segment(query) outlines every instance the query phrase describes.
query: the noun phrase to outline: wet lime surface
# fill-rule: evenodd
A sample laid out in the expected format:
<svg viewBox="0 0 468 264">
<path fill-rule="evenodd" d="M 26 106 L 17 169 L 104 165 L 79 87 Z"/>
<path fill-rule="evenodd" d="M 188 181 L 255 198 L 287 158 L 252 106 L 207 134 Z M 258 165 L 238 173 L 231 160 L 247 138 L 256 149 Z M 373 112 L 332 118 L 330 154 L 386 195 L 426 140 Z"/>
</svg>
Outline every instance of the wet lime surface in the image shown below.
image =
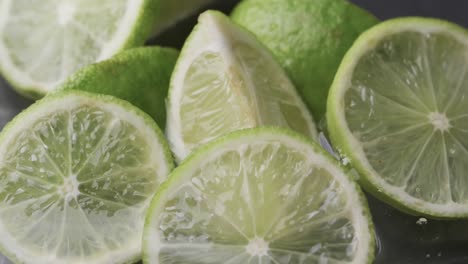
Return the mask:
<svg viewBox="0 0 468 264">
<path fill-rule="evenodd" d="M 468 263 L 468 220 L 445 221 L 429 219 L 404 214 L 368 195 L 368 199 L 376 229 L 378 239 L 377 244 L 377 253 L 375 263 L 380 264 L 391 264 L 395 263 L 410 264 L 428 263 L 433 264 L 457 264 Z M 353 0 L 353 2 L 370 11 L 381 19 L 386 19 L 399 16 L 426 16 L 442 18 L 459 24 L 468 28 L 468 17 L 465 12 L 468 8 L 468 1 L 424 0 Z M 32 103 L 18 95 L 14 92 L 4 79 L 0 79 L 0 129 L 18 113 Z M 181 22 L 158 37 L 150 40 L 147 45 L 160 45 L 180 48 L 185 38 L 190 32 L 196 22 L 196 17 L 191 17 Z M 228 14 L 238 0 L 222 0 L 217 4 L 213 4 L 210 8 L 222 10 Z M 0 256 L 0 264 L 9 263 Z"/>
</svg>

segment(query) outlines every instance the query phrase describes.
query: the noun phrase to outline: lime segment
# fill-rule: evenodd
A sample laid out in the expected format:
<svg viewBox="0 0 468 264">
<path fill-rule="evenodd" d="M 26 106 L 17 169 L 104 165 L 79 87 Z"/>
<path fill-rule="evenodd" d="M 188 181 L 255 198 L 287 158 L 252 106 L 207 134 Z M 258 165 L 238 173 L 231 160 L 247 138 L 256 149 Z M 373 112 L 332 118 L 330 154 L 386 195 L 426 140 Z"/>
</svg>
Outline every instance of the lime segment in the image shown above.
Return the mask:
<svg viewBox="0 0 468 264">
<path fill-rule="evenodd" d="M 371 263 L 373 256 L 373 232 L 366 203 L 358 187 L 331 158 L 322 152 L 319 147 L 304 137 L 290 131 L 268 128 L 258 128 L 235 132 L 219 139 L 199 149 L 171 174 L 170 178 L 153 200 L 144 231 L 144 263 L 360 263 Z"/>
<path fill-rule="evenodd" d="M 312 138 L 316 138 L 316 130 L 311 116 L 287 76 L 269 52 L 257 41 L 253 35 L 230 21 L 223 13 L 208 11 L 199 16 L 199 22 L 187 40 L 182 50 L 171 79 L 168 104 L 168 114 L 166 132 L 175 156 L 179 161 L 186 157 L 192 150 L 222 135 L 238 129 L 269 125 L 292 128 Z"/>
</svg>

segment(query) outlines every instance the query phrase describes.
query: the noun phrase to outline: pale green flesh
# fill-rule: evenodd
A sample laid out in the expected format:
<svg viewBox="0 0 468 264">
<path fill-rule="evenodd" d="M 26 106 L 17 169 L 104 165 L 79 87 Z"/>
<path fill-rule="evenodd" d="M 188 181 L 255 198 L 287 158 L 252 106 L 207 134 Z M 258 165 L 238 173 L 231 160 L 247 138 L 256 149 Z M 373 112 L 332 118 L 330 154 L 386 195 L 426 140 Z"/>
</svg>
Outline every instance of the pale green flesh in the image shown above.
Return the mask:
<svg viewBox="0 0 468 264">
<path fill-rule="evenodd" d="M 187 72 L 184 80 L 183 95 L 180 107 L 183 140 L 187 148 L 192 149 L 222 135 L 240 129 L 261 126 L 275 126 L 291 128 L 306 135 L 315 137 L 315 132 L 309 115 L 295 93 L 295 89 L 279 67 L 269 59 L 256 47 L 240 41 L 231 40 L 232 54 L 234 62 L 230 62 L 222 53 L 214 52 L 204 52 L 193 61 Z"/>
<path fill-rule="evenodd" d="M 381 40 L 376 47 L 362 57 L 356 66 L 352 78 L 352 83 L 345 95 L 345 117 L 350 130 L 362 146 L 367 159 L 374 170 L 389 184 L 399 188 L 413 197 L 435 204 L 445 204 L 449 203 L 468 204 L 468 194 L 465 190 L 468 182 L 468 100 L 468 45 L 444 33 L 401 32 Z M 439 113 L 445 115 L 449 122 L 449 129 L 441 129 L 430 120 L 431 113 Z"/>
<path fill-rule="evenodd" d="M 58 111 L 51 115 L 44 116 L 36 120 L 6 144 L 7 151 L 0 162 L 0 222 L 3 227 L 24 250 L 38 256 L 55 256 L 63 262 L 88 259 L 131 246 L 140 239 L 136 234 L 141 233 L 147 201 L 154 193 L 163 175 L 157 175 L 159 165 L 152 162 L 151 145 L 146 137 L 135 126 L 96 106 L 80 105 L 72 109 Z M 79 184 L 77 195 L 73 195 L 73 187 L 65 182 L 75 179 L 74 175 Z"/>
<path fill-rule="evenodd" d="M 4 0 L 10 2 L 9 16 L 3 28 L 1 41 L 9 53 L 9 58 L 14 67 L 32 80 L 39 83 L 53 84 L 62 80 L 82 67 L 98 60 L 104 47 L 114 36 L 118 29 L 119 24 L 127 9 L 128 0 L 103 0 L 99 1 L 83 0 L 76 1 Z"/>
<path fill-rule="evenodd" d="M 178 187 L 171 188 L 166 198 L 158 203 L 158 214 L 151 225 L 158 227 L 160 243 L 159 263 L 196 263 L 200 264 L 215 263 L 347 263 L 353 260 L 359 245 L 359 240 L 351 220 L 352 211 L 360 205 L 347 203 L 349 198 L 342 186 L 326 169 L 311 164 L 308 156 L 303 152 L 278 142 L 270 141 L 231 146 L 209 161 L 187 172 L 183 176 L 186 180 Z M 263 239 L 269 246 L 268 254 L 263 256 L 255 256 L 247 251 L 248 244 L 256 238 Z"/>
</svg>

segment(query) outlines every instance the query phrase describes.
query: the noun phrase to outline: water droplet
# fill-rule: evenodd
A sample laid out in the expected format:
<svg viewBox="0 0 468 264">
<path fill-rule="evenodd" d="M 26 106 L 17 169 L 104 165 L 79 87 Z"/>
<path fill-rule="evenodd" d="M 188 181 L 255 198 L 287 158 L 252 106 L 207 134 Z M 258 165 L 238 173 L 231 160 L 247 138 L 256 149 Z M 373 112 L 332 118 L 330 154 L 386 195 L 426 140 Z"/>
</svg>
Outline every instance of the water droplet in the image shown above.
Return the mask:
<svg viewBox="0 0 468 264">
<path fill-rule="evenodd" d="M 309 251 L 310 254 L 314 254 L 319 251 L 322 247 L 322 244 L 320 243 L 318 244 L 317 244 L 311 247 Z"/>
<path fill-rule="evenodd" d="M 416 222 L 416 224 L 421 225 L 426 225 L 428 222 L 429 221 L 425 218 L 419 218 Z"/>
<path fill-rule="evenodd" d="M 346 166 L 350 163 L 350 159 L 348 157 L 344 156 L 343 158 L 342 156 L 341 163 L 345 166 Z"/>
</svg>

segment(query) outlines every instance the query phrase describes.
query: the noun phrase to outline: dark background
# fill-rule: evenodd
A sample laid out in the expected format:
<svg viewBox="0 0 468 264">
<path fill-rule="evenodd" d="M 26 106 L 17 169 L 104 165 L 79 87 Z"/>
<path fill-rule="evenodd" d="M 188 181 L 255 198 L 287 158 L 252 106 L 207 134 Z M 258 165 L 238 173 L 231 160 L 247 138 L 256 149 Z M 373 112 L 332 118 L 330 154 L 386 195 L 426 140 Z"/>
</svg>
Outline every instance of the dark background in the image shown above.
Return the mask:
<svg viewBox="0 0 468 264">
<path fill-rule="evenodd" d="M 399 212 L 369 196 L 369 202 L 374 220 L 378 237 L 378 246 L 376 260 L 376 264 L 417 264 L 421 263 L 436 264 L 468 264 L 468 220 L 450 221 L 444 221 L 428 220 L 427 224 L 417 224 L 419 217 L 409 216 Z M 356 4 L 368 10 L 382 20 L 395 17 L 408 16 L 421 16 L 441 18 L 457 23 L 468 28 L 468 0 L 350 0 Z M 0 78 L 0 128 L 17 113 L 29 105 L 30 101 L 26 100 L 14 93 L 4 80 Z M 183 21 L 160 36 L 149 41 L 149 45 L 159 45 L 180 47 L 196 21 L 195 16 Z M 218 0 L 218 4 L 213 4 L 210 8 L 218 9 L 229 12 L 238 0 Z"/>
</svg>

